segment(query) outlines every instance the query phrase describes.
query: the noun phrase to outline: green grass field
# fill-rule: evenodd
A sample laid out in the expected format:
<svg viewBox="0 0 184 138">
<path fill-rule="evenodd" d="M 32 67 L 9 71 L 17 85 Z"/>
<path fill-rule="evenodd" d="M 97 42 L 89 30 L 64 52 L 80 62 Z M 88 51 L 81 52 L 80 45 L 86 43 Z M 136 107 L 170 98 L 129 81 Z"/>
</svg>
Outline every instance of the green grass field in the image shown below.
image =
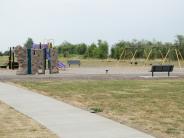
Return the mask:
<svg viewBox="0 0 184 138">
<path fill-rule="evenodd" d="M 68 59 L 69 60 L 76 59 L 81 61 L 81 66 L 84 67 L 116 67 L 131 66 L 135 67 L 137 66 L 141 67 L 145 67 L 145 59 L 137 59 L 132 61 L 132 65 L 131 63 L 131 59 L 123 60 L 109 59 L 111 58 L 102 60 L 98 59 L 94 59 L 88 58 L 90 59 L 85 59 L 80 56 L 75 56 L 68 58 L 64 58 L 60 56 L 59 55 L 59 60 L 63 62 L 65 64 L 67 64 Z M 160 64 L 162 63 L 162 59 L 157 59 L 153 60 L 148 60 L 148 62 L 146 62 L 146 66 L 149 66 L 153 64 Z M 165 60 L 167 61 L 163 64 L 172 64 L 176 66 L 174 67 L 179 67 L 178 61 L 171 61 Z M 180 60 L 181 67 L 184 67 L 184 61 Z M 137 64 L 134 63 L 137 62 Z"/>
<path fill-rule="evenodd" d="M 164 138 L 172 137 L 176 138 L 180 138 L 184 137 L 184 80 L 133 80 L 111 81 L 95 81 L 89 80 L 91 81 L 36 81 L 32 82 L 28 81 L 20 82 L 15 82 L 30 89 L 33 89 L 44 94 L 58 99 L 82 108 L 87 109 L 92 109 L 97 111 L 102 111 L 100 114 L 117 121 L 130 126 L 149 133 L 157 137 Z"/>
<path fill-rule="evenodd" d="M 0 65 L 1 65 L 8 62 L 8 56 L 0 56 Z"/>
<path fill-rule="evenodd" d="M 75 56 L 68 58 L 64 58 L 60 56 L 59 55 L 59 60 L 63 62 L 65 64 L 67 64 L 67 61 L 73 59 L 77 59 L 81 61 L 81 66 L 84 67 L 118 67 L 129 66 L 133 66 L 133 67 L 135 66 L 144 67 L 145 59 L 140 59 L 134 60 L 132 64 L 130 64 L 130 60 L 120 60 L 120 61 L 113 59 L 106 59 L 102 60 L 98 59 L 85 59 L 80 56 Z M 160 59 L 156 59 L 158 60 L 150 60 L 147 62 L 147 66 L 150 66 L 152 64 L 158 64 L 162 63 L 162 60 Z M 4 64 L 4 63 L 8 62 L 8 56 L 0 56 L 0 65 Z M 176 66 L 174 67 L 178 67 L 178 62 L 176 61 L 168 61 L 164 64 L 172 64 Z M 182 61 L 180 61 L 181 67 L 184 67 L 184 62 Z M 139 63 L 135 65 L 135 62 Z"/>
</svg>

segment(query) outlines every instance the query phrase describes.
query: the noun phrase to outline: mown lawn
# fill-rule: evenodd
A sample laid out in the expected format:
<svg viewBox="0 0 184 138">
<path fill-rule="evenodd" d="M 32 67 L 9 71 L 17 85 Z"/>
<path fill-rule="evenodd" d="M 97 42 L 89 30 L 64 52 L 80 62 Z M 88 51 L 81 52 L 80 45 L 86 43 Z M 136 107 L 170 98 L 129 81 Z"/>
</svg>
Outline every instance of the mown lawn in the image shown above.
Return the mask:
<svg viewBox="0 0 184 138">
<path fill-rule="evenodd" d="M 86 59 L 80 57 L 80 56 L 78 57 L 77 56 L 68 58 L 59 57 L 59 60 L 63 62 L 63 63 L 67 65 L 67 61 L 70 60 L 76 59 L 81 61 L 81 66 L 84 67 L 116 67 L 133 66 L 133 67 L 136 66 L 141 67 L 145 66 L 145 59 L 137 59 L 132 62 L 132 64 L 130 63 L 131 59 L 123 60 L 119 60 L 119 61 L 115 59 L 90 59 L 92 58 Z M 153 64 L 161 64 L 162 62 L 162 60 L 160 59 L 157 59 L 153 60 L 149 60 L 146 65 L 147 66 L 149 66 Z M 164 64 L 172 64 L 176 66 L 174 67 L 179 67 L 177 61 L 168 61 Z M 181 65 L 182 67 L 184 66 L 181 61 Z M 134 63 L 137 62 L 137 64 Z"/>
<path fill-rule="evenodd" d="M 61 81 L 37 81 L 32 82 L 28 81 L 20 82 L 16 82 L 16 83 L 31 89 L 37 90 L 37 91 L 55 98 L 62 100 L 66 102 L 85 109 L 93 109 L 97 111 L 102 111 L 100 114 L 130 126 L 149 133 L 157 137 L 164 138 L 173 137 L 180 138 L 184 138 L 184 80 L 138 80 L 106 81 Z"/>
<path fill-rule="evenodd" d="M 1 65 L 8 62 L 8 56 L 0 56 L 0 65 Z"/>
<path fill-rule="evenodd" d="M 133 66 L 133 67 L 136 66 L 140 67 L 144 66 L 145 60 L 146 59 L 138 59 L 134 61 L 132 62 L 134 63 L 130 64 L 130 59 L 125 60 L 121 60 L 119 61 L 115 59 L 102 59 L 104 60 L 98 59 L 94 59 L 88 58 L 90 59 L 85 59 L 80 56 L 75 56 L 68 58 L 66 58 L 59 56 L 58 59 L 63 62 L 63 63 L 67 65 L 67 61 L 70 60 L 77 59 L 81 61 L 81 66 L 84 67 L 116 67 Z M 8 62 L 8 56 L 0 56 L 0 65 L 1 65 Z M 156 59 L 158 60 L 152 60 L 148 61 L 147 66 L 150 66 L 150 64 L 158 64 L 162 63 L 161 59 Z M 164 63 L 167 64 L 172 64 L 176 66 L 174 67 L 178 67 L 178 62 L 176 61 L 171 61 L 169 62 Z M 183 68 L 184 65 L 181 63 Z M 135 62 L 137 62 L 137 63 L 135 66 Z M 73 66 L 71 67 L 75 67 L 75 66 Z M 15 60 L 16 62 L 16 57 Z M 76 68 L 77 67 L 79 66 L 76 66 Z"/>
</svg>

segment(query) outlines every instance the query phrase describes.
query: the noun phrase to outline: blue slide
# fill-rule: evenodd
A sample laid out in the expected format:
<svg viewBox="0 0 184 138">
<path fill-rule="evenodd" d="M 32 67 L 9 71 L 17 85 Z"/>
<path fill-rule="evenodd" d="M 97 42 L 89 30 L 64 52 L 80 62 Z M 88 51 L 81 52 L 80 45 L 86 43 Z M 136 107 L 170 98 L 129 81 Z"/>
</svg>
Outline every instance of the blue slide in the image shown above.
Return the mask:
<svg viewBox="0 0 184 138">
<path fill-rule="evenodd" d="M 57 65 L 58 68 L 64 68 L 65 70 L 66 65 L 61 62 L 60 60 Z"/>
</svg>

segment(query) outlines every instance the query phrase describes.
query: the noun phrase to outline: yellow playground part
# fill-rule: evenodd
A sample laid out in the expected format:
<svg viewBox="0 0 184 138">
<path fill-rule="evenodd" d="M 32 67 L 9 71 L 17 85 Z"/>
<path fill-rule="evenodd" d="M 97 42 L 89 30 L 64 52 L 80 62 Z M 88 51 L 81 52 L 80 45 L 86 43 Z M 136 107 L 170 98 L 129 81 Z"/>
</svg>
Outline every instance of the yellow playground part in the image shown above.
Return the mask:
<svg viewBox="0 0 184 138">
<path fill-rule="evenodd" d="M 160 65 L 161 63 L 162 65 L 166 63 L 166 62 L 169 57 L 169 53 L 170 55 L 172 51 L 173 52 L 177 55 L 176 56 L 178 64 L 179 67 L 182 68 L 182 62 L 184 65 L 184 59 L 180 51 L 177 47 L 164 47 L 168 50 L 167 51 L 164 55 L 162 52 L 158 47 L 151 47 L 150 49 L 146 50 L 146 48 L 130 47 L 124 47 L 123 49 L 122 47 L 122 52 L 119 58 L 118 62 L 120 62 L 120 60 L 126 61 L 125 60 L 126 58 L 129 53 L 130 63 L 134 63 L 132 62 L 136 61 L 136 56 L 138 52 L 139 49 L 143 49 L 143 53 L 145 58 L 144 62 L 144 66 L 146 66 L 147 65 L 149 60 L 150 60 L 151 55 L 153 54 L 153 50 L 155 50 L 160 53 L 161 61 Z"/>
</svg>

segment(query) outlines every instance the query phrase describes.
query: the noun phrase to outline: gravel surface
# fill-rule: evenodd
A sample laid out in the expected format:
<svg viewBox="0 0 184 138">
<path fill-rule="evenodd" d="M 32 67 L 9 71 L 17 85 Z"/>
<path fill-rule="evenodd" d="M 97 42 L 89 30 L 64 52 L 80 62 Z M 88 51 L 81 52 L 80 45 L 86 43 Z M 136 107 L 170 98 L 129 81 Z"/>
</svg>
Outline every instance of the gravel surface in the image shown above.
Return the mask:
<svg viewBox="0 0 184 138">
<path fill-rule="evenodd" d="M 61 70 L 59 74 L 49 74 L 47 70 L 45 75 L 41 74 L 43 75 L 16 75 L 16 70 L 12 71 L 13 70 L 7 70 L 1 69 L 0 72 L 0 79 L 1 81 L 18 80 L 28 80 L 41 79 L 39 80 L 46 79 L 51 79 L 70 80 L 84 79 L 99 80 L 113 80 L 132 79 L 168 79 L 167 73 L 155 73 L 155 77 L 152 78 L 150 70 L 150 67 L 124 67 L 120 68 L 116 67 L 112 68 L 104 68 L 100 67 L 92 68 L 86 68 L 83 67 L 79 68 L 68 68 L 64 71 Z M 174 70 L 169 78 L 170 79 L 177 79 L 184 78 L 184 69 L 175 68 Z M 108 74 L 106 74 L 106 70 L 108 70 Z"/>
</svg>

